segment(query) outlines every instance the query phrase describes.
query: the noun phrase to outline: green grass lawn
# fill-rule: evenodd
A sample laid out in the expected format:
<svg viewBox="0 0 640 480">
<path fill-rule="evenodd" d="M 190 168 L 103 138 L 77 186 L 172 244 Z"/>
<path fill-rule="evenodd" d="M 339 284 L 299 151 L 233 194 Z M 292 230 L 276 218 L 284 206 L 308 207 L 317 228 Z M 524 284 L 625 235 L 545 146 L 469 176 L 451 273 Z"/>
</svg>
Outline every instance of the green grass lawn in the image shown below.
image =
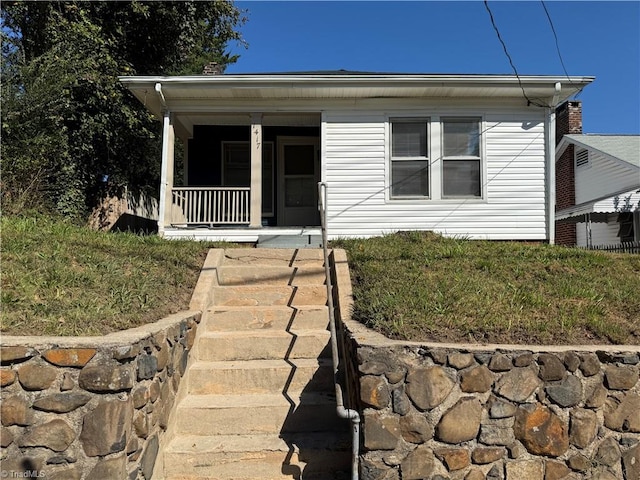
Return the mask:
<svg viewBox="0 0 640 480">
<path fill-rule="evenodd" d="M 184 241 L 167 241 L 155 236 L 141 236 L 132 234 L 98 232 L 42 216 L 34 217 L 9 217 L 1 219 L 2 234 L 1 297 L 0 331 L 6 335 L 99 335 L 156 321 L 167 315 L 187 308 L 207 251 L 212 244 Z"/>
<path fill-rule="evenodd" d="M 475 241 L 443 238 L 435 234 L 411 232 L 369 239 L 335 241 L 333 246 L 347 249 L 354 288 L 355 318 L 391 338 L 425 341 L 479 342 L 552 344 L 593 343 L 640 344 L 640 256 L 595 252 L 536 244 Z M 9 217 L 2 218 L 2 305 L 0 331 L 6 335 L 99 335 L 156 321 L 166 315 L 187 308 L 207 250 L 217 244 L 183 241 L 167 241 L 154 236 L 99 232 L 43 217 Z"/>
<path fill-rule="evenodd" d="M 597 343 L 640 344 L 640 255 L 612 254 L 538 244 L 478 241 L 446 238 L 430 233 L 410 232 L 363 240 L 343 240 L 332 243 L 347 250 L 354 289 L 354 315 L 356 319 L 392 338 L 422 341 L 480 342 L 544 344 L 593 344 Z"/>
</svg>

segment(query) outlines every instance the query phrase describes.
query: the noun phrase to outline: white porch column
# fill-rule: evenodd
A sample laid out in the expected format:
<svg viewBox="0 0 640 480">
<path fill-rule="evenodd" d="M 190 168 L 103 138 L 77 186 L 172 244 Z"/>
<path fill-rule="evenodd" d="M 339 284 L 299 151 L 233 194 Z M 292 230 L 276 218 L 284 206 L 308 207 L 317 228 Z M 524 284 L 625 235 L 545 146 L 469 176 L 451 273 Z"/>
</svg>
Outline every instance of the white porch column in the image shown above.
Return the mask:
<svg viewBox="0 0 640 480">
<path fill-rule="evenodd" d="M 262 224 L 262 114 L 251 114 L 251 132 L 250 136 L 251 168 L 250 215 L 250 227 L 260 228 Z"/>
<path fill-rule="evenodd" d="M 162 151 L 160 194 L 158 226 L 158 232 L 160 236 L 164 236 L 165 229 L 171 222 L 172 192 L 174 172 L 174 152 L 175 134 L 172 122 L 171 114 L 168 110 L 163 112 Z"/>
</svg>

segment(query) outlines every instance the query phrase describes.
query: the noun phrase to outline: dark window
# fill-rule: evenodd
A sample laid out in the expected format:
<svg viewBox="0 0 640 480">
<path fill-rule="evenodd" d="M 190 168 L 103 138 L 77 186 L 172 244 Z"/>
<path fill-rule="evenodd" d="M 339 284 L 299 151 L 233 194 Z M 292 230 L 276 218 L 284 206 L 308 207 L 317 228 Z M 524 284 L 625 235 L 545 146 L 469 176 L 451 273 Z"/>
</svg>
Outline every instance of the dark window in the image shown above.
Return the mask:
<svg viewBox="0 0 640 480">
<path fill-rule="evenodd" d="M 444 197 L 481 197 L 481 164 L 480 141 L 480 119 L 459 118 L 450 118 L 442 121 L 443 162 L 442 177 L 442 191 Z"/>
<path fill-rule="evenodd" d="M 429 197 L 429 161 L 427 136 L 428 132 L 428 120 L 413 120 L 391 119 L 391 198 L 414 197 Z"/>
</svg>

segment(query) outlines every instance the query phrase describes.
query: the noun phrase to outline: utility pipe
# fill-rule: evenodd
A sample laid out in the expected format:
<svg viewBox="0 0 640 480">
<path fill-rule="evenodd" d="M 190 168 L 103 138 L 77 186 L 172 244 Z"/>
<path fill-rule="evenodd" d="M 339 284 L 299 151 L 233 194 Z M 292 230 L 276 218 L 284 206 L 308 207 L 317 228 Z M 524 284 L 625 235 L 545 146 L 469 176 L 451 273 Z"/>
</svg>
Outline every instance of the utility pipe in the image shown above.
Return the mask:
<svg viewBox="0 0 640 480">
<path fill-rule="evenodd" d="M 330 325 L 333 371 L 336 399 L 337 406 L 336 409 L 337 415 L 342 418 L 351 420 L 352 426 L 352 480 L 358 480 L 359 467 L 358 469 L 360 429 L 360 418 L 359 413 L 355 410 L 345 408 L 342 391 L 338 378 L 339 360 L 333 296 L 333 288 L 331 280 L 331 276 L 327 243 L 326 208 L 326 200 L 327 184 L 323 182 L 318 182 L 318 201 L 321 221 L 322 241 L 327 291 L 327 297 Z"/>
</svg>

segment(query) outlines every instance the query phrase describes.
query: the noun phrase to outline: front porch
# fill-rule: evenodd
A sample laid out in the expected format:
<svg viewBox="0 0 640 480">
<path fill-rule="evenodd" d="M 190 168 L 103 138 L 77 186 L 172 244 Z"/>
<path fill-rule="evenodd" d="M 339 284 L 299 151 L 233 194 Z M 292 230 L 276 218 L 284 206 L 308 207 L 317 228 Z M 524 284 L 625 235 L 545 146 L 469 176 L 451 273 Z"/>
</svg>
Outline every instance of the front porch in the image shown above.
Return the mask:
<svg viewBox="0 0 640 480">
<path fill-rule="evenodd" d="M 169 238 L 186 238 L 217 241 L 259 242 L 260 236 L 277 235 L 318 235 L 320 222 L 317 205 L 317 184 L 321 179 L 320 127 L 321 117 L 319 113 L 249 113 L 209 112 L 205 113 L 172 111 L 164 110 L 161 190 L 158 229 L 160 235 Z M 183 153 L 182 162 L 176 160 L 176 137 L 181 140 Z"/>
</svg>

